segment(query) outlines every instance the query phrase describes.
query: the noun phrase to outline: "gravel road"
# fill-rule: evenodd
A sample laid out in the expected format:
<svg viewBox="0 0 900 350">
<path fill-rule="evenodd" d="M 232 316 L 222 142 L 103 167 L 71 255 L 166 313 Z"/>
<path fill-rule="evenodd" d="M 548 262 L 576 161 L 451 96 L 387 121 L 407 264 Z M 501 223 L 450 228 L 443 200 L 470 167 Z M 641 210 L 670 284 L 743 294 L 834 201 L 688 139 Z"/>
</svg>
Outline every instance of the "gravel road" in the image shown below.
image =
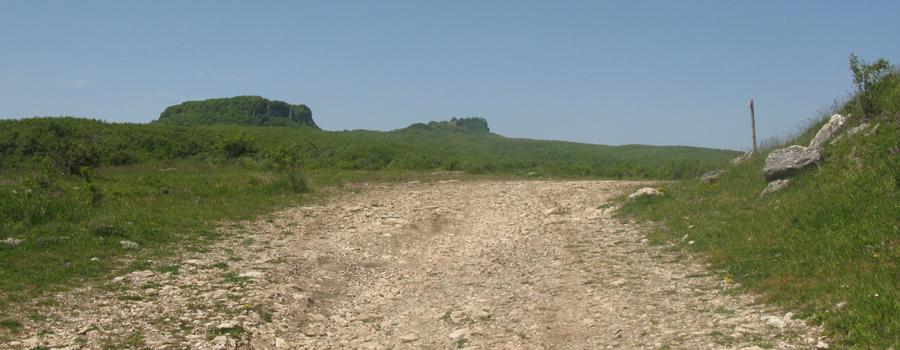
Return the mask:
<svg viewBox="0 0 900 350">
<path fill-rule="evenodd" d="M 183 253 L 177 260 L 152 263 L 153 268 L 118 277 L 101 286 L 56 294 L 54 303 L 33 306 L 28 312 L 46 316 L 22 318 L 22 331 L 6 337 L 0 348 L 47 348 L 256 349 L 809 349 L 828 347 L 819 329 L 792 318 L 790 313 L 755 303 L 752 295 L 728 293 L 734 285 L 705 269 L 703 263 L 671 248 L 687 241 L 653 246 L 644 238 L 646 230 L 660 228 L 611 217 L 606 201 L 651 184 L 615 181 L 500 181 L 470 180 L 346 185 L 325 204 L 292 208 L 252 222 L 222 224 L 223 237 L 207 251 Z"/>
</svg>

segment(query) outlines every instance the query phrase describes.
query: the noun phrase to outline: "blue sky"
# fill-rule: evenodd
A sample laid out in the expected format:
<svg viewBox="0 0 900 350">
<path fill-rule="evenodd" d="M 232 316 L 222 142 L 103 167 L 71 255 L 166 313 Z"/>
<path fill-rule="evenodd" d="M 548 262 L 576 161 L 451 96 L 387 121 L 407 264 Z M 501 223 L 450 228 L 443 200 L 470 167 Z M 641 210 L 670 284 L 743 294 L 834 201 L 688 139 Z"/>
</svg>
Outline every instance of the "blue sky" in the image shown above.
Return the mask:
<svg viewBox="0 0 900 350">
<path fill-rule="evenodd" d="M 315 122 L 325 130 L 392 130 L 420 122 L 468 117 L 486 118 L 492 131 L 507 137 L 559 140 L 611 145 L 632 144 L 679 145 L 745 150 L 751 147 L 748 101 L 755 99 L 758 140 L 791 131 L 820 108 L 853 88 L 847 56 L 852 52 L 868 62 L 883 57 L 896 63 L 900 60 L 900 1 L 844 1 L 672 2 L 466 1 L 33 1 L 4 0 L 0 6 L 0 119 L 69 115 L 118 122 L 145 123 L 155 119 L 168 106 L 191 100 L 250 95 L 310 106 Z"/>
</svg>

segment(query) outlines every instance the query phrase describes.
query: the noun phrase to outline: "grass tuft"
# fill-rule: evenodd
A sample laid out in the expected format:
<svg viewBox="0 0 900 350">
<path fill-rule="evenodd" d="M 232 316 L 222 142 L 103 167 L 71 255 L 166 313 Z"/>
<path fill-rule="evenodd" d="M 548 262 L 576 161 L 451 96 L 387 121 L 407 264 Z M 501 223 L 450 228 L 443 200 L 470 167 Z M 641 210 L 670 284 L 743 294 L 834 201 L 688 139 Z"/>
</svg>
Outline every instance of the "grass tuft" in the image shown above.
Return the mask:
<svg viewBox="0 0 900 350">
<path fill-rule="evenodd" d="M 0 321 L 0 327 L 3 327 L 8 329 L 13 332 L 18 332 L 18 331 L 23 325 L 22 323 L 16 320 L 8 319 Z"/>
</svg>

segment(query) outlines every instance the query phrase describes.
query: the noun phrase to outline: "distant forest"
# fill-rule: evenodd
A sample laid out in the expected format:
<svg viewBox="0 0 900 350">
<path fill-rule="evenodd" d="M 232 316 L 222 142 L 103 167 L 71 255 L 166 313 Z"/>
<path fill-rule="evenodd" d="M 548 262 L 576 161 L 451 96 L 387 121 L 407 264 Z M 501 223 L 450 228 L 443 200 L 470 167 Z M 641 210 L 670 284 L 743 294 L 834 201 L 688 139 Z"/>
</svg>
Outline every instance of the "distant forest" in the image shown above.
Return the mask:
<svg viewBox="0 0 900 350">
<path fill-rule="evenodd" d="M 305 105 L 294 105 L 281 101 L 268 100 L 259 96 L 239 96 L 230 98 L 209 99 L 202 101 L 190 101 L 166 108 L 161 114 L 159 119 L 150 123 L 189 126 L 202 126 L 222 124 L 230 125 L 257 126 L 308 127 L 319 129 L 312 119 L 312 111 Z"/>
</svg>

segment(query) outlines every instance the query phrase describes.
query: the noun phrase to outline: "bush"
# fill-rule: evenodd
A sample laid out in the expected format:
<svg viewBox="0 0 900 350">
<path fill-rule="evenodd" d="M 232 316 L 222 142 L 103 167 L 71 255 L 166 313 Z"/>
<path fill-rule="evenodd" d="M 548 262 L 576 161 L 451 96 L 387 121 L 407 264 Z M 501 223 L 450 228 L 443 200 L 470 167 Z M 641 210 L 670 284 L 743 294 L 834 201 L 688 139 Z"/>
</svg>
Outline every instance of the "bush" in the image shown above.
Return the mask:
<svg viewBox="0 0 900 350">
<path fill-rule="evenodd" d="M 83 167 L 81 170 L 81 174 L 85 182 L 84 188 L 89 192 L 90 196 L 89 203 L 97 207 L 101 204 L 103 197 L 103 193 L 100 189 L 98 185 L 94 181 L 94 176 L 89 167 Z"/>
<path fill-rule="evenodd" d="M 298 194 L 311 192 L 311 189 L 307 182 L 305 177 L 302 172 L 296 169 L 291 169 L 284 172 L 284 174 L 279 176 L 278 180 L 273 183 L 271 188 L 277 193 L 286 190 L 292 193 Z"/>
<path fill-rule="evenodd" d="M 309 142 L 314 148 L 316 147 L 311 141 L 304 139 L 296 141 L 283 143 L 276 148 L 269 149 L 266 156 L 269 165 L 280 170 L 299 168 L 303 167 L 305 152 L 301 145 L 303 141 Z"/>
<path fill-rule="evenodd" d="M 460 162 L 457 158 L 453 158 L 448 161 L 444 162 L 441 167 L 444 170 L 453 171 L 462 169 Z"/>
<path fill-rule="evenodd" d="M 856 108 L 866 115 L 882 113 L 882 107 L 878 105 L 879 98 L 885 88 L 882 83 L 890 76 L 894 67 L 885 59 L 881 58 L 870 64 L 858 59 L 856 55 L 851 52 L 850 59 L 850 68 L 853 73 L 853 81 L 856 86 L 856 99 L 855 97 Z"/>
<path fill-rule="evenodd" d="M 438 167 L 439 163 L 433 160 L 426 158 L 414 153 L 407 153 L 407 154 L 394 158 L 387 167 L 391 169 L 420 170 L 431 170 Z"/>
<path fill-rule="evenodd" d="M 242 156 L 256 152 L 256 145 L 258 140 L 247 135 L 245 131 L 240 134 L 232 134 L 225 136 L 220 135 L 220 142 L 214 145 L 214 149 L 221 151 L 225 157 L 229 159 L 237 158 Z"/>
<path fill-rule="evenodd" d="M 103 142 L 102 133 L 97 133 L 86 137 L 67 137 L 60 142 L 50 147 L 47 155 L 53 164 L 62 169 L 74 175 L 79 174 L 81 169 L 85 167 L 94 168 L 101 164 L 105 154 L 106 148 Z"/>
</svg>

